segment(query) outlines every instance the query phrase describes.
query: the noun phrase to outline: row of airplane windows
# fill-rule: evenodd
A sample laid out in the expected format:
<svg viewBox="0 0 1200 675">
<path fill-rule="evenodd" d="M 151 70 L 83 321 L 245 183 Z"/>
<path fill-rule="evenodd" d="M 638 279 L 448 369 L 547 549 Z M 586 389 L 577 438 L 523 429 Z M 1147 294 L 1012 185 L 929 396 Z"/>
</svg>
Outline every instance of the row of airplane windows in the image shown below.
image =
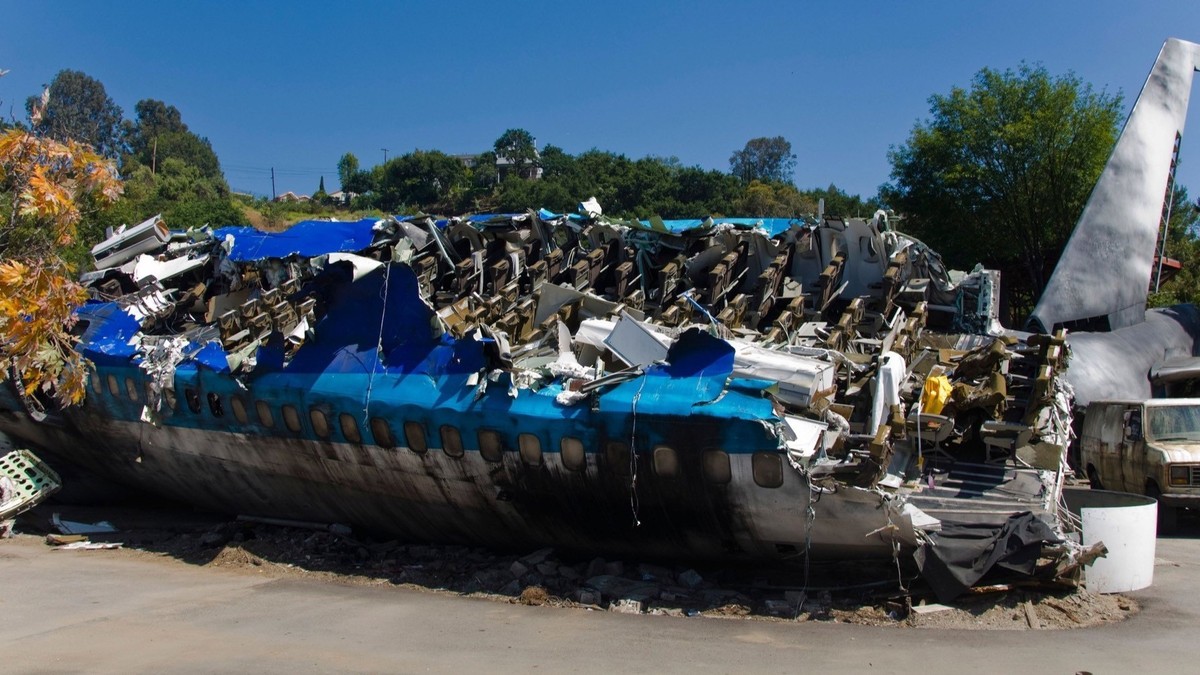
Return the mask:
<svg viewBox="0 0 1200 675">
<path fill-rule="evenodd" d="M 777 488 L 783 484 L 783 463 L 779 453 L 757 452 L 752 455 L 751 465 L 754 482 L 762 487 Z M 708 482 L 719 485 L 728 484 L 733 480 L 729 454 L 719 449 L 706 449 L 701 454 L 702 473 Z M 582 439 L 564 435 L 559 444 L 560 460 L 564 468 L 578 473 L 587 469 L 587 455 Z M 502 462 L 505 450 L 504 437 L 499 430 L 479 427 L 476 435 L 480 456 L 488 462 Z M 620 475 L 629 476 L 634 470 L 629 444 L 611 439 L 604 446 L 605 463 Z M 677 479 L 682 473 L 676 449 L 661 444 L 652 451 L 652 465 L 657 476 Z M 536 434 L 520 433 L 517 439 L 517 450 L 523 463 L 532 467 L 542 466 L 544 460 L 541 439 Z M 422 456 L 429 451 L 428 435 L 424 423 L 406 420 L 402 426 L 407 449 Z M 374 445 L 387 449 L 396 448 L 397 441 L 389 420 L 372 415 L 368 421 Z M 461 458 L 466 452 L 458 427 L 443 424 L 439 429 L 442 452 L 448 457 Z M 338 427 L 345 441 L 355 444 L 365 444 L 357 416 L 343 412 L 337 415 Z M 309 423 L 313 433 L 319 440 L 331 440 L 333 431 L 325 411 L 315 406 L 309 409 Z M 279 410 L 283 425 L 289 432 L 299 434 L 304 431 L 300 411 L 293 404 L 282 404 Z M 262 400 L 254 400 L 255 422 L 268 430 L 276 428 L 276 417 L 270 404 Z M 234 394 L 228 400 L 234 419 L 240 424 L 251 424 L 245 398 Z M 225 417 L 224 399 L 218 394 L 210 391 L 206 396 L 208 410 L 214 418 Z M 205 403 L 195 389 L 185 387 L 184 394 L 188 410 L 200 415 Z M 132 402 L 139 402 L 142 394 L 134 377 L 125 377 L 124 395 Z M 121 398 L 122 389 L 116 376 L 110 373 L 106 378 L 109 394 Z M 173 412 L 178 410 L 175 390 L 168 387 L 162 391 L 165 404 Z M 91 383 L 94 393 L 102 393 L 100 375 L 92 373 Z M 149 401 L 154 397 L 152 380 L 146 380 L 144 397 Z"/>
</svg>

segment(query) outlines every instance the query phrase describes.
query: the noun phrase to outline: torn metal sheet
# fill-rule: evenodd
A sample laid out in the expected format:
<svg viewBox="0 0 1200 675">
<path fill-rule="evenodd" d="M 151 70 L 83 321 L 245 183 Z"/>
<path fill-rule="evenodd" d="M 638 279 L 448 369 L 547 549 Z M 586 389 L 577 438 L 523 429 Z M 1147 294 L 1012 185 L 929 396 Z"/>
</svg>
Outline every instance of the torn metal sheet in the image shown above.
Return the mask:
<svg viewBox="0 0 1200 675">
<path fill-rule="evenodd" d="M 61 488 L 61 480 L 57 473 L 30 451 L 23 449 L 8 449 L 0 458 L 0 521 L 8 520 L 32 508 L 46 499 Z"/>
<path fill-rule="evenodd" d="M 161 281 L 166 281 L 178 276 L 203 268 L 209 262 L 209 255 L 204 255 L 193 258 L 176 258 L 165 261 L 160 261 L 147 255 L 140 255 L 136 260 L 132 274 L 135 280 L 142 283 L 150 279 Z"/>
<path fill-rule="evenodd" d="M 105 269 L 121 265 L 137 257 L 143 253 L 156 250 L 164 246 L 170 240 L 170 233 L 160 213 L 135 226 L 127 228 L 122 226 L 121 230 L 111 234 L 103 241 L 92 248 L 91 252 L 97 269 Z"/>
<path fill-rule="evenodd" d="M 608 335 L 603 341 L 604 345 L 628 366 L 645 366 L 667 359 L 668 347 L 655 333 L 643 327 L 627 313 L 623 312 Z"/>
<path fill-rule="evenodd" d="M 59 513 L 53 513 L 51 521 L 54 526 L 60 533 L 70 535 L 80 535 L 118 532 L 117 528 L 107 521 L 102 521 L 95 523 L 87 523 L 72 521 L 62 520 Z"/>
</svg>

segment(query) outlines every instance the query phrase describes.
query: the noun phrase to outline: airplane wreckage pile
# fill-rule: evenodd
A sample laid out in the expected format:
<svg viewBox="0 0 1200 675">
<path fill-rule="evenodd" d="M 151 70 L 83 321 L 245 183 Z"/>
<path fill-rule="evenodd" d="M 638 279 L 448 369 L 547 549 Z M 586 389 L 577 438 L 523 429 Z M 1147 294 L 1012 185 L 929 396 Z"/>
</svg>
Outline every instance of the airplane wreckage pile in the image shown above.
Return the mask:
<svg viewBox="0 0 1200 675">
<path fill-rule="evenodd" d="M 95 367 L 88 397 L 81 407 L 40 415 L 11 391 L 0 397 L 0 430 L 33 443 L 50 457 L 147 490 L 226 512 L 354 525 L 414 540 L 732 561 L 909 556 L 943 598 L 967 589 L 994 565 L 1043 578 L 1069 578 L 1098 551 L 1083 549 L 1061 501 L 1070 431 L 1070 390 L 1058 377 L 1068 358 L 1063 334 L 1004 338 L 996 318 L 998 274 L 978 267 L 970 274 L 948 273 L 934 251 L 890 227 L 883 211 L 871 219 L 735 219 L 623 221 L 604 217 L 593 199 L 578 214 L 528 213 L 437 220 L 422 216 L 353 222 L 306 221 L 275 235 L 243 227 L 171 233 L 159 217 L 112 236 L 94 249 L 98 269 L 83 278 L 95 299 L 78 311 L 80 348 Z"/>
</svg>

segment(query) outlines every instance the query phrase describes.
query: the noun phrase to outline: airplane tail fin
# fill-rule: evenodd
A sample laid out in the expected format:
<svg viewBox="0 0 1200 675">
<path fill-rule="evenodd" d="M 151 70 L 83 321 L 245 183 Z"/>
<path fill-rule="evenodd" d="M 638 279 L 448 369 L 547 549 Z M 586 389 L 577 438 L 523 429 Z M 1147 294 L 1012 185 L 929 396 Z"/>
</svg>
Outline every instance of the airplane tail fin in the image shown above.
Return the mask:
<svg viewBox="0 0 1200 675">
<path fill-rule="evenodd" d="M 1135 103 L 1124 128 L 1029 322 L 1031 331 L 1049 332 L 1062 325 L 1113 330 L 1143 321 L 1164 202 L 1179 137 L 1183 133 L 1194 72 L 1200 69 L 1200 44 L 1169 38 L 1165 43 Z"/>
</svg>

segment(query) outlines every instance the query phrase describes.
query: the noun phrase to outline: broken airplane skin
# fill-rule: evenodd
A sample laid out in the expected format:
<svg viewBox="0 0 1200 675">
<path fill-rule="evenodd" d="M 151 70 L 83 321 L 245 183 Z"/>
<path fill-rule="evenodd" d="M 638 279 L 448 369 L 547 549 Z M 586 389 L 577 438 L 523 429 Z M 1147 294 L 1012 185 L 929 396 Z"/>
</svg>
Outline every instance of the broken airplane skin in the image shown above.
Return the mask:
<svg viewBox="0 0 1200 675">
<path fill-rule="evenodd" d="M 1032 511 L 1056 528 L 1066 427 L 1053 389 L 1062 338 L 1012 348 L 990 336 L 926 334 L 925 320 L 947 326 L 994 326 L 994 277 L 980 269 L 955 286 L 927 247 L 887 228 L 886 219 L 811 222 L 779 220 L 634 222 L 544 212 L 435 221 L 429 218 L 301 223 L 278 235 L 237 228 L 174 236 L 155 259 L 142 255 L 88 277 L 99 300 L 79 309 L 80 347 L 96 368 L 84 405 L 44 415 L 30 413 L 32 403 L 6 391 L 0 429 L 39 448 L 55 462 L 68 462 L 140 488 L 225 512 L 342 523 L 412 539 L 648 556 L 746 560 L 888 556 L 919 544 L 942 522 L 1001 525 L 1013 512 Z M 1020 466 L 1007 450 L 992 464 L 956 463 L 950 473 L 922 473 L 924 453 L 942 458 L 959 436 L 950 417 L 907 415 L 928 374 L 953 371 L 939 350 L 970 365 L 971 375 L 958 378 L 979 412 L 963 414 L 997 438 L 1008 435 L 1053 449 L 1045 471 Z M 1030 384 L 1006 397 L 1002 362 Z"/>
</svg>

